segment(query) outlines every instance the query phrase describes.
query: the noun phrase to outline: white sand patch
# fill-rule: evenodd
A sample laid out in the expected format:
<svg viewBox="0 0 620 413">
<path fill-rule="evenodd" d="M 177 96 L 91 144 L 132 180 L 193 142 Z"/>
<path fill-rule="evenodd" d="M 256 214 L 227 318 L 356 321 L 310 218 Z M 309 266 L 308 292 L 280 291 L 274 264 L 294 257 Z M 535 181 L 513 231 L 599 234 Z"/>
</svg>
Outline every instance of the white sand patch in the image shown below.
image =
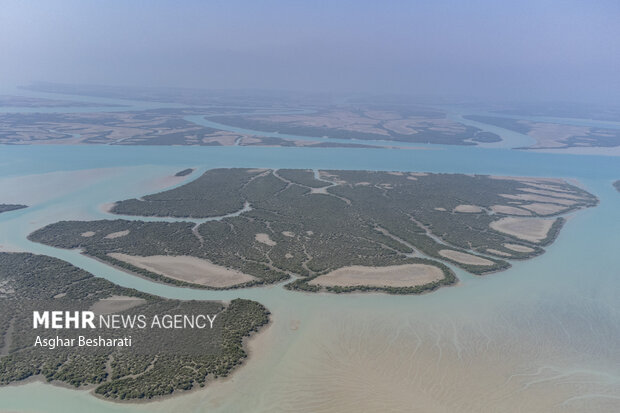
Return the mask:
<svg viewBox="0 0 620 413">
<path fill-rule="evenodd" d="M 393 172 L 388 172 L 389 175 L 399 176 L 403 176 L 405 174 L 402 172 L 397 172 L 391 171 Z"/>
<path fill-rule="evenodd" d="M 407 179 L 409 180 L 416 181 L 419 179 L 416 177 L 412 176 L 408 176 Z"/>
<path fill-rule="evenodd" d="M 555 185 L 539 183 L 529 182 L 524 183 L 530 187 L 553 191 L 556 192 L 569 193 L 570 191 L 561 187 Z"/>
<path fill-rule="evenodd" d="M 565 198 L 577 200 L 582 200 L 583 197 L 577 195 L 564 192 L 557 192 L 557 190 L 541 189 L 529 188 L 527 187 L 517 188 L 517 189 L 524 192 L 534 193 L 535 194 L 548 196 L 560 198 Z"/>
<path fill-rule="evenodd" d="M 321 187 L 319 188 L 311 188 L 310 190 L 310 194 L 328 194 L 327 189 L 329 187 Z"/>
<path fill-rule="evenodd" d="M 504 205 L 493 205 L 492 207 L 491 205 L 491 210 L 496 213 L 524 216 L 528 216 L 533 215 L 528 211 L 520 208 Z"/>
<path fill-rule="evenodd" d="M 487 249 L 486 251 L 492 254 L 498 255 L 499 256 L 510 257 L 513 256 L 509 253 L 501 251 L 494 249 Z"/>
<path fill-rule="evenodd" d="M 517 252 L 528 253 L 532 252 L 535 250 L 532 248 L 527 246 L 516 244 L 506 243 L 502 245 L 507 248 Z"/>
<path fill-rule="evenodd" d="M 491 175 L 490 178 L 500 180 L 508 180 L 517 181 L 528 184 L 566 184 L 566 182 L 559 178 L 544 178 L 522 177 L 513 177 L 499 176 Z"/>
<path fill-rule="evenodd" d="M 101 205 L 100 209 L 104 212 L 107 213 L 111 213 L 112 209 L 116 206 L 117 202 L 113 202 L 109 203 L 106 203 Z"/>
<path fill-rule="evenodd" d="M 463 213 L 479 213 L 483 211 L 483 209 L 478 206 L 472 205 L 463 204 L 459 205 L 454 208 L 454 212 Z"/>
<path fill-rule="evenodd" d="M 162 255 L 146 256 L 135 256 L 119 253 L 109 253 L 108 255 L 114 258 L 128 263 L 135 266 L 173 279 L 213 287 L 227 287 L 255 280 L 256 278 L 238 271 L 214 264 L 207 260 L 190 256 L 166 256 Z"/>
<path fill-rule="evenodd" d="M 285 256 L 285 258 L 289 259 L 294 257 L 293 256 L 293 255 L 289 253 L 286 253 Z"/>
<path fill-rule="evenodd" d="M 289 237 L 295 237 L 295 233 L 294 233 L 290 231 L 284 231 L 283 230 L 282 235 Z"/>
<path fill-rule="evenodd" d="M 439 251 L 439 254 L 444 257 L 460 263 L 467 265 L 490 266 L 494 264 L 494 262 L 474 255 L 457 251 L 444 249 Z"/>
<path fill-rule="evenodd" d="M 502 197 L 515 200 L 530 201 L 535 202 L 550 203 L 554 203 L 568 206 L 576 204 L 576 201 L 566 199 L 556 198 L 538 195 L 530 194 L 521 194 L 517 195 L 505 194 L 500 194 Z"/>
<path fill-rule="evenodd" d="M 131 232 L 128 230 L 122 230 L 124 231 L 120 231 L 112 233 L 109 234 L 104 237 L 106 239 L 113 239 L 122 237 L 127 235 Z"/>
<path fill-rule="evenodd" d="M 93 231 L 87 231 L 80 234 L 83 237 L 87 237 L 87 238 L 91 237 L 95 235 L 95 232 Z"/>
<path fill-rule="evenodd" d="M 261 243 L 271 246 L 275 246 L 276 242 L 271 239 L 268 234 L 264 233 L 257 233 L 255 236 L 255 240 Z"/>
<path fill-rule="evenodd" d="M 521 207 L 532 211 L 540 215 L 550 215 L 558 213 L 566 210 L 567 208 L 563 206 L 555 204 L 541 203 L 531 203 L 533 204 L 521 205 Z"/>
<path fill-rule="evenodd" d="M 424 264 L 406 264 L 382 267 L 352 266 L 340 268 L 318 277 L 310 281 L 309 284 L 327 286 L 364 286 L 364 285 L 381 287 L 383 286 L 402 287 L 422 285 L 443 279 L 444 275 L 442 270 L 436 266 Z"/>
<path fill-rule="evenodd" d="M 445 208 L 441 207 L 437 207 L 433 209 L 435 209 L 435 210 L 444 212 L 447 211 Z"/>
<path fill-rule="evenodd" d="M 141 298 L 124 296 L 110 296 L 112 297 L 105 298 L 98 301 L 91 306 L 90 310 L 97 314 L 107 314 L 118 313 L 146 303 L 146 300 Z"/>
<path fill-rule="evenodd" d="M 269 169 L 255 168 L 253 169 L 249 169 L 248 168 L 247 173 L 260 173 L 265 172 Z"/>
<path fill-rule="evenodd" d="M 310 236 L 314 235 L 314 232 L 312 231 L 306 231 L 306 233 L 309 237 Z"/>
<path fill-rule="evenodd" d="M 364 182 L 359 182 L 354 185 L 356 186 L 370 186 L 371 184 L 372 183 L 368 182 L 362 181 Z"/>
<path fill-rule="evenodd" d="M 409 175 L 412 176 L 417 177 L 421 177 L 428 176 L 428 173 L 418 172 L 410 172 Z"/>
<path fill-rule="evenodd" d="M 492 222 L 490 225 L 491 228 L 499 232 L 513 236 L 517 238 L 536 243 L 540 242 L 545 239 L 549 231 L 555 220 L 528 218 L 519 218 L 508 217 Z"/>
</svg>

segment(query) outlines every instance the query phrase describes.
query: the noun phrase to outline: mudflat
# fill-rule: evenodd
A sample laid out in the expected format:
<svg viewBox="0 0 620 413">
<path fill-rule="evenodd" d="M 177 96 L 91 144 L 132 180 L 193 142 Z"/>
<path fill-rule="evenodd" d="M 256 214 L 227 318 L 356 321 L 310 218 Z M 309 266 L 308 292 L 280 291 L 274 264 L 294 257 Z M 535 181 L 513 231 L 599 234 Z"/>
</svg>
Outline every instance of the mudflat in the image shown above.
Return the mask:
<svg viewBox="0 0 620 413">
<path fill-rule="evenodd" d="M 436 266 L 423 264 L 405 264 L 382 267 L 348 266 L 335 270 L 311 280 L 309 284 L 313 285 L 332 286 L 376 286 L 405 287 L 422 285 L 441 280 L 444 276 L 442 270 Z"/>
<path fill-rule="evenodd" d="M 515 237 L 527 241 L 538 243 L 545 239 L 555 220 L 528 218 L 521 218 L 507 217 L 490 223 L 490 227 L 495 230 Z"/>
<path fill-rule="evenodd" d="M 109 253 L 108 255 L 116 259 L 146 270 L 177 280 L 213 287 L 228 287 L 247 282 L 254 281 L 255 277 L 230 269 L 214 264 L 207 260 L 190 256 L 174 256 L 156 255 L 143 257 L 119 253 Z"/>
</svg>

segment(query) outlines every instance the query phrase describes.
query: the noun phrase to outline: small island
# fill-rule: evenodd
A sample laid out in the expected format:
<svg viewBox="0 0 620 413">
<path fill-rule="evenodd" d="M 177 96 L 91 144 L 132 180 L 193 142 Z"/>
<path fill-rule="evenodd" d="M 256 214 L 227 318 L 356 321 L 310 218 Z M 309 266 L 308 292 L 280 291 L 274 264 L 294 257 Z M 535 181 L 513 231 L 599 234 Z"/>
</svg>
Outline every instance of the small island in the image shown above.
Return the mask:
<svg viewBox="0 0 620 413">
<path fill-rule="evenodd" d="M 0 213 L 5 212 L 6 212 L 27 208 L 27 205 L 17 204 L 0 204 Z"/>
<path fill-rule="evenodd" d="M 617 190 L 620 192 L 620 180 L 616 181 L 613 184 L 613 185 L 616 189 Z"/>
<path fill-rule="evenodd" d="M 188 175 L 194 172 L 195 169 L 191 168 L 187 168 L 187 169 L 182 170 L 176 173 L 175 176 L 178 177 L 183 177 Z"/>
<path fill-rule="evenodd" d="M 179 222 L 147 222 L 136 220 L 64 221 L 49 225 L 30 234 L 30 240 L 61 248 L 81 249 L 83 253 L 137 275 L 176 285 L 215 289 L 239 288 L 276 283 L 293 278 L 286 288 L 307 291 L 343 292 L 376 290 L 397 294 L 423 293 L 458 281 L 449 264 L 478 275 L 504 270 L 510 267 L 509 260 L 530 258 L 540 254 L 559 234 L 567 213 L 597 204 L 598 200 L 586 191 L 559 179 L 408 172 L 236 169 L 211 169 L 187 184 L 160 193 L 118 202 L 109 210 L 115 214 L 156 217 L 178 217 Z M 190 218 L 199 222 L 182 221 Z"/>
<path fill-rule="evenodd" d="M 39 376 L 49 382 L 63 383 L 79 388 L 90 388 L 100 397 L 118 400 L 150 399 L 170 395 L 204 386 L 212 379 L 227 376 L 240 365 L 247 356 L 243 341 L 269 322 L 270 312 L 258 302 L 236 298 L 227 304 L 217 301 L 183 301 L 166 299 L 116 285 L 104 279 L 98 278 L 66 262 L 52 257 L 27 253 L 0 253 L 0 357 L 0 385 L 7 385 Z M 120 314 L 125 315 L 199 313 L 216 314 L 220 335 L 209 344 L 192 330 L 157 333 L 148 328 L 132 330 L 133 347 L 101 347 L 88 349 L 72 347 L 38 348 L 34 346 L 37 335 L 50 339 L 68 330 L 36 330 L 32 328 L 34 310 L 89 310 L 99 314 Z M 194 349 L 189 355 L 175 347 L 181 345 Z M 108 330 L 109 335 L 120 330 Z"/>
</svg>

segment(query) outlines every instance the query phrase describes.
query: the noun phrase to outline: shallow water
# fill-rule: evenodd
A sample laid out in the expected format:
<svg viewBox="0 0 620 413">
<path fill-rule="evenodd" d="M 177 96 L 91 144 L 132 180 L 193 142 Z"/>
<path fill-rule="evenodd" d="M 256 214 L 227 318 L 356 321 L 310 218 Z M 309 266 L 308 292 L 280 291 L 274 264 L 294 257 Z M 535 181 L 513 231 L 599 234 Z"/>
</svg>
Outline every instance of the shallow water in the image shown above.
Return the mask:
<svg viewBox="0 0 620 413">
<path fill-rule="evenodd" d="M 506 150 L 460 147 L 439 147 L 435 150 L 221 147 L 122 147 L 85 145 L 81 146 L 0 146 L 0 192 L 3 202 L 27 202 L 31 208 L 0 214 L 0 243 L 4 249 L 23 250 L 56 256 L 118 284 L 169 297 L 214 299 L 253 298 L 266 305 L 273 313 L 273 324 L 251 343 L 252 354 L 246 365 L 236 371 L 231 378 L 185 395 L 153 403 L 121 405 L 100 400 L 86 392 L 37 383 L 0 388 L 0 409 L 12 411 L 208 411 L 299 412 L 398 411 L 611 411 L 620 409 L 620 325 L 620 257 L 617 252 L 620 235 L 620 196 L 611 186 L 612 181 L 620 178 L 620 163 L 617 158 L 544 154 Z M 160 284 L 123 273 L 73 251 L 61 250 L 29 242 L 26 237 L 31 231 L 62 219 L 93 219 L 110 218 L 100 206 L 121 199 L 143 196 L 171 183 L 165 178 L 186 167 L 202 168 L 185 179 L 192 179 L 208 167 L 248 167 L 394 170 L 572 177 L 601 199 L 600 206 L 573 214 L 556 242 L 540 257 L 515 264 L 509 271 L 477 278 L 459 271 L 460 284 L 421 296 L 391 296 L 383 294 L 317 295 L 285 291 L 281 286 L 227 291 L 194 290 Z"/>
</svg>

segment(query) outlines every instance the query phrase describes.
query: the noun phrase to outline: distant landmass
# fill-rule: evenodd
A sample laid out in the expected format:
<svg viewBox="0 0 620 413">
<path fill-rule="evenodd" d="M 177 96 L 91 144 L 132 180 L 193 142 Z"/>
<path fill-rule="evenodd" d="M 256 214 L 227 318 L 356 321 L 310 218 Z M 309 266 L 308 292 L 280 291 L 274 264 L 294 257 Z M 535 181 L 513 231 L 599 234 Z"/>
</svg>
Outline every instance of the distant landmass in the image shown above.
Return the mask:
<svg viewBox="0 0 620 413">
<path fill-rule="evenodd" d="M 519 149 L 560 149 L 578 147 L 620 147 L 620 129 L 611 129 L 598 127 L 578 126 L 558 123 L 534 121 L 528 120 L 490 116 L 468 115 L 463 118 L 500 127 L 520 133 L 528 135 L 535 139 L 537 143 L 528 147 Z"/>
<path fill-rule="evenodd" d="M 0 204 L 0 213 L 5 212 L 21 209 L 26 208 L 28 207 L 26 205 L 16 204 Z"/>
<path fill-rule="evenodd" d="M 91 113 L 0 113 L 0 144 L 77 143 L 126 145 L 196 145 L 207 146 L 236 145 L 334 147 L 364 148 L 377 146 L 362 143 L 371 140 L 386 141 L 385 146 L 407 143 L 424 143 L 468 146 L 502 141 L 499 135 L 450 119 L 445 111 L 398 99 L 344 99 L 336 104 L 333 97 L 327 94 L 259 91 L 231 91 L 169 88 L 127 88 L 90 85 L 71 85 L 44 83 L 37 83 L 24 88 L 39 92 L 101 97 L 115 99 L 129 99 L 172 104 L 172 108 Z M 208 127 L 189 121 L 187 116 L 205 116 L 208 120 L 218 122 Z M 321 141 L 325 138 L 363 141 L 354 143 Z M 296 139 L 274 136 L 274 133 L 294 135 L 310 139 Z M 44 101 L 24 98 L 24 102 L 43 105 Z"/>
<path fill-rule="evenodd" d="M 106 103 L 97 103 L 69 100 L 53 99 L 5 95 L 0 95 L 0 107 L 13 107 L 36 108 L 50 108 L 73 107 L 122 107 L 122 105 L 118 105 Z"/>
</svg>

